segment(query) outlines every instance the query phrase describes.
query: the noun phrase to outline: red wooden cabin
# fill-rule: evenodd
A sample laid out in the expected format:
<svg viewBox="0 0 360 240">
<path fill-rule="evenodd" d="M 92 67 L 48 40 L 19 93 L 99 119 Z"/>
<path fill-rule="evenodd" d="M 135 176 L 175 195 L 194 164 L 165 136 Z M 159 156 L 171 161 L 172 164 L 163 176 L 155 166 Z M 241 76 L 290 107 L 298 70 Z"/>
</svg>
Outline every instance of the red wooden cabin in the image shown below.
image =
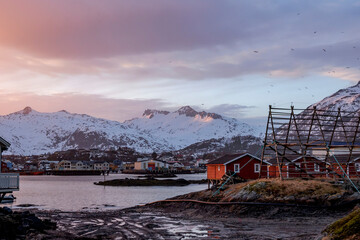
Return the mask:
<svg viewBox="0 0 360 240">
<path fill-rule="evenodd" d="M 261 169 L 261 177 L 267 177 L 267 162 L 264 161 L 261 168 L 261 161 L 259 158 L 248 153 L 243 154 L 231 154 L 225 155 L 215 160 L 210 162 L 206 165 L 207 167 L 207 178 L 210 180 L 220 180 L 224 174 L 228 172 L 235 173 L 240 177 L 244 179 L 255 179 L 259 178 L 260 171 Z"/>
<path fill-rule="evenodd" d="M 281 170 L 282 178 L 290 178 L 313 177 L 326 177 L 326 166 L 324 161 L 313 156 L 298 156 L 291 158 L 287 156 L 288 160 L 284 160 Z M 272 164 L 268 166 L 269 177 L 280 177 L 279 167 L 276 159 L 274 158 L 269 161 Z"/>
<path fill-rule="evenodd" d="M 344 155 L 329 156 L 328 166 L 328 168 L 329 168 L 338 175 L 344 176 L 344 172 L 342 171 L 345 171 L 348 176 L 352 178 L 360 178 L 360 155 L 358 154 L 352 156 L 348 164 L 349 156 L 344 154 Z M 329 177 L 333 177 L 334 174 L 330 173 L 329 172 Z"/>
<path fill-rule="evenodd" d="M 287 178 L 311 177 L 319 178 L 320 177 L 326 177 L 326 172 L 327 174 L 325 162 L 313 156 L 301 156 L 294 159 L 286 164 L 286 173 L 285 173 Z"/>
</svg>

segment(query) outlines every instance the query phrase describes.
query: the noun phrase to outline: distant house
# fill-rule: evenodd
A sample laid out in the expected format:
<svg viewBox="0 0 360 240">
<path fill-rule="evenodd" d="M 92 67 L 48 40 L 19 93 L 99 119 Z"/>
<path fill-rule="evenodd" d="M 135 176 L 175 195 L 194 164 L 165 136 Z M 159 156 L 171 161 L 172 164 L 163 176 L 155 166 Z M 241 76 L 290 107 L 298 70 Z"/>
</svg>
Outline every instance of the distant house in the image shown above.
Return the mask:
<svg viewBox="0 0 360 240">
<path fill-rule="evenodd" d="M 261 161 L 259 158 L 248 153 L 242 154 L 231 154 L 225 155 L 208 163 L 207 165 L 207 178 L 210 180 L 219 180 L 226 174 L 224 173 L 234 174 L 234 173 L 238 176 L 244 179 L 255 179 L 259 178 L 259 176 L 263 177 L 267 177 L 267 167 L 268 163 L 264 161 L 261 167 Z"/>
<path fill-rule="evenodd" d="M 61 160 L 57 165 L 57 170 L 101 170 L 108 171 L 109 169 L 109 163 L 107 162 L 96 162 L 88 161 L 70 160 Z"/>
<path fill-rule="evenodd" d="M 133 162 L 126 162 L 124 161 L 122 165 L 122 169 L 125 170 L 133 170 L 134 168 L 135 163 Z"/>
<path fill-rule="evenodd" d="M 169 169 L 172 170 L 180 170 L 184 169 L 185 166 L 183 166 L 185 165 L 177 161 L 170 161 L 169 163 L 168 161 Z"/>
<path fill-rule="evenodd" d="M 206 164 L 208 164 L 209 160 L 207 159 L 197 159 L 195 165 L 196 167 L 201 168 L 206 168 Z"/>
<path fill-rule="evenodd" d="M 152 159 L 150 160 L 144 160 L 138 161 L 134 163 L 134 169 L 137 170 L 150 170 L 150 171 L 162 169 L 167 169 L 169 168 L 169 164 L 166 162 L 160 160 L 156 160 Z"/>
<path fill-rule="evenodd" d="M 38 169 L 45 170 L 51 170 L 55 168 L 55 166 L 60 162 L 58 161 L 52 161 L 46 160 L 43 160 L 39 161 L 38 165 Z"/>
<path fill-rule="evenodd" d="M 80 170 L 79 168 L 83 166 L 83 163 L 81 161 L 71 160 L 61 160 L 57 165 L 56 169 L 59 170 Z"/>
<path fill-rule="evenodd" d="M 110 168 L 110 164 L 107 162 L 106 161 L 104 162 L 96 161 L 98 162 L 94 162 L 94 170 L 99 170 L 108 171 Z"/>
</svg>

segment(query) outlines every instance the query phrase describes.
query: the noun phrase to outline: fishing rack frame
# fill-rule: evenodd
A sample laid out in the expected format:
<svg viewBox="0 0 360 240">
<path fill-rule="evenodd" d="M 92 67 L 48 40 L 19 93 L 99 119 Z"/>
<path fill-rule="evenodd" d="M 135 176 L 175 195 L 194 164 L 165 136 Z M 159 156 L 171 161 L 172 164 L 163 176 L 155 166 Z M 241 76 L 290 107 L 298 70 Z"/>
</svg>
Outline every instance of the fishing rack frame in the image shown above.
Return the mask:
<svg viewBox="0 0 360 240">
<path fill-rule="evenodd" d="M 360 116 L 358 112 L 342 111 L 340 107 L 336 110 L 328 109 L 317 109 L 315 105 L 305 109 L 297 109 L 292 106 L 289 108 L 277 108 L 269 105 L 269 111 L 261 158 L 261 166 L 265 162 L 272 161 L 278 172 L 274 175 L 282 180 L 285 176 L 289 176 L 289 165 L 295 167 L 297 172 L 303 173 L 301 176 L 318 177 L 317 174 L 326 177 L 344 177 L 346 174 L 345 170 L 339 172 L 335 166 L 346 169 L 348 174 L 351 163 L 356 175 L 360 173 L 360 160 L 359 165 L 355 165 L 354 161 L 358 156 L 360 159 Z M 321 159 L 322 163 L 320 171 L 315 172 L 314 168 L 310 171 L 308 165 L 313 164 L 311 159 Z M 294 164 L 294 159 L 302 159 L 304 164 Z M 342 159 L 340 164 L 335 155 Z"/>
</svg>

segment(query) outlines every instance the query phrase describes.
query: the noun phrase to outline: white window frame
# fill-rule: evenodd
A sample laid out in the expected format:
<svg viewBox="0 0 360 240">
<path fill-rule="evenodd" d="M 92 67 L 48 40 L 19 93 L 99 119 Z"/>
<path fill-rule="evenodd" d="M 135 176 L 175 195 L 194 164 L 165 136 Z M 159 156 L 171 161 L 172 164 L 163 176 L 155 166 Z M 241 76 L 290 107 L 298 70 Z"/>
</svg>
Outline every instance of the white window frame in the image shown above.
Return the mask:
<svg viewBox="0 0 360 240">
<path fill-rule="evenodd" d="M 221 167 L 219 165 L 217 170 L 220 171 L 221 171 Z"/>
<path fill-rule="evenodd" d="M 320 172 L 320 164 L 316 163 L 314 163 L 314 171 L 316 172 Z"/>
<path fill-rule="evenodd" d="M 255 165 L 254 163 L 254 171 L 255 173 L 259 173 L 260 171 L 260 164 L 256 163 Z"/>
<path fill-rule="evenodd" d="M 357 172 L 360 172 L 360 163 L 355 163 L 355 168 Z"/>
<path fill-rule="evenodd" d="M 301 170 L 301 163 L 293 163 L 297 166 L 293 166 L 295 167 L 295 171 L 300 172 Z"/>
<path fill-rule="evenodd" d="M 235 173 L 239 173 L 240 171 L 240 164 L 234 164 L 234 171 Z"/>
</svg>

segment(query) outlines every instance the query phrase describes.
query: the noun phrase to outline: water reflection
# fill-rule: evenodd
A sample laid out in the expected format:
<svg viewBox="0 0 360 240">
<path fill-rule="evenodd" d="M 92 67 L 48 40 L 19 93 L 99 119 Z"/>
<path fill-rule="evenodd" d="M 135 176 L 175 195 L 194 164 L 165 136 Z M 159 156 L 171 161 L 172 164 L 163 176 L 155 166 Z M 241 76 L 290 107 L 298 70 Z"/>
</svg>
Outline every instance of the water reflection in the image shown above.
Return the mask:
<svg viewBox="0 0 360 240">
<path fill-rule="evenodd" d="M 13 194 L 17 197 L 16 202 L 10 205 L 14 208 L 20 205 L 29 204 L 34 205 L 38 208 L 45 209 L 56 209 L 64 211 L 75 211 L 84 210 L 88 211 L 97 210 L 106 210 L 126 208 L 172 197 L 178 195 L 201 190 L 207 188 L 206 184 L 193 184 L 181 187 L 165 187 L 161 186 L 141 187 L 108 187 L 94 185 L 93 182 L 104 181 L 104 176 L 20 176 L 20 191 Z M 133 178 L 138 175 L 118 174 L 111 174 L 105 177 L 107 180 L 123 178 Z M 197 180 L 206 178 L 206 174 L 191 174 L 189 175 L 179 175 L 178 178 L 192 179 Z"/>
</svg>

